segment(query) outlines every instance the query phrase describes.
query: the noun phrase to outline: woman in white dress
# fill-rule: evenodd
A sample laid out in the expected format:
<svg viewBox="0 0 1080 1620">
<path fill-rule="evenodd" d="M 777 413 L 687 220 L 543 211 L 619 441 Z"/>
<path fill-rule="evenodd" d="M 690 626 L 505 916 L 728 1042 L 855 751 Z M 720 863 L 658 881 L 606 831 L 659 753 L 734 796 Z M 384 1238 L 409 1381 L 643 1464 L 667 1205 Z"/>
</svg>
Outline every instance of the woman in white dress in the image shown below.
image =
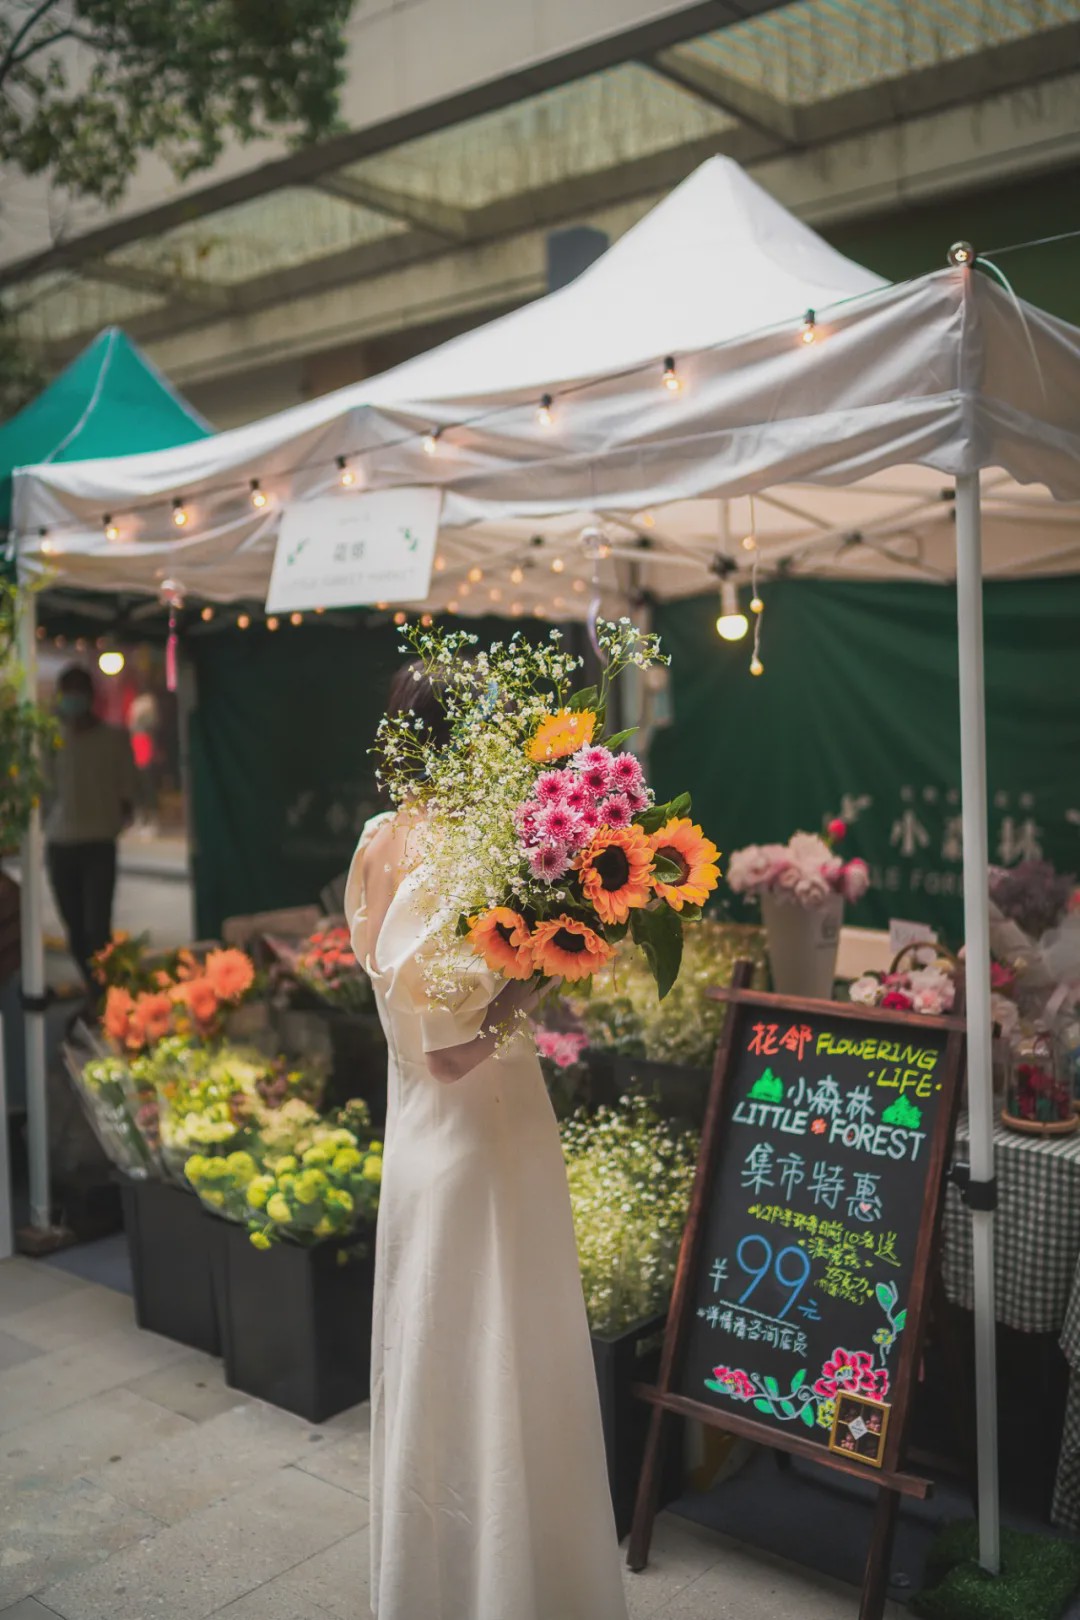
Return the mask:
<svg viewBox="0 0 1080 1620">
<path fill-rule="evenodd" d="M 490 1025 L 524 1006 L 529 987 L 501 980 L 463 945 L 461 989 L 453 1004 L 431 1005 L 417 958 L 432 927 L 423 864 L 411 864 L 407 815 L 378 817 L 364 828 L 345 895 L 354 948 L 372 979 L 388 1047 L 388 1110 L 377 1240 L 372 1366 L 371 1512 L 371 1604 L 379 1620 L 627 1620 L 604 1455 L 598 1399 L 558 1129 L 531 1040 L 520 1034 L 498 1052 Z M 441 715 L 430 685 L 404 670 L 391 693 L 391 706 L 416 711 L 437 736 Z"/>
</svg>

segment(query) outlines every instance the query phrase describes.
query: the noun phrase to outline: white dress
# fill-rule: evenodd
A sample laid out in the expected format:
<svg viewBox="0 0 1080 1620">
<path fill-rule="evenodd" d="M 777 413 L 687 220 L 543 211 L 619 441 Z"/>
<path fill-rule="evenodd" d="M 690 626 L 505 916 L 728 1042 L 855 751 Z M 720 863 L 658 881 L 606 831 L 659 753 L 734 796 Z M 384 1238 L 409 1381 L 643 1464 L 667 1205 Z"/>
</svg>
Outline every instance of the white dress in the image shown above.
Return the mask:
<svg viewBox="0 0 1080 1620">
<path fill-rule="evenodd" d="M 432 1078 L 424 1054 L 473 1040 L 502 981 L 471 955 L 457 1006 L 433 1008 L 425 996 L 416 956 L 428 926 L 415 901 L 423 870 L 407 875 L 393 898 L 374 946 L 366 936 L 360 855 L 376 826 L 370 822 L 360 841 L 345 897 L 354 946 L 372 977 L 389 1051 L 386 1139 L 377 1235 L 371 1390 L 371 1608 L 380 1620 L 627 1620 L 605 1464 L 598 1399 L 558 1129 L 531 1041 L 521 1038 L 453 1084 Z"/>
</svg>

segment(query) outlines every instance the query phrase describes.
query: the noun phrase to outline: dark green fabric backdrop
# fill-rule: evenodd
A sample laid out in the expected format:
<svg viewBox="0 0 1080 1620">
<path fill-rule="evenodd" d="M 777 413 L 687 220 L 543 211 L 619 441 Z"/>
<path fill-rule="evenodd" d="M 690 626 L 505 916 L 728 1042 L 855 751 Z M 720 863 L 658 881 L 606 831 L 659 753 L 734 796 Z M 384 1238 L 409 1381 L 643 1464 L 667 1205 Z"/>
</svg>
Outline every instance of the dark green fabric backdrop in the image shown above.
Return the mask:
<svg viewBox="0 0 1080 1620">
<path fill-rule="evenodd" d="M 958 712 L 955 592 L 935 586 L 839 584 L 790 579 L 766 586 L 762 678 L 748 675 L 749 643 L 726 645 L 715 634 L 715 596 L 659 608 L 656 622 L 673 657 L 674 725 L 658 735 L 652 750 L 652 774 L 659 793 L 691 788 L 695 813 L 726 852 L 751 842 L 782 841 L 797 827 L 815 829 L 846 802 L 864 801 L 848 847 L 871 863 L 877 885 L 852 920 L 880 926 L 891 916 L 932 920 L 955 942 L 962 938 Z M 1040 852 L 1067 871 L 1080 871 L 1080 577 L 985 586 L 991 859 L 1007 866 Z"/>
</svg>

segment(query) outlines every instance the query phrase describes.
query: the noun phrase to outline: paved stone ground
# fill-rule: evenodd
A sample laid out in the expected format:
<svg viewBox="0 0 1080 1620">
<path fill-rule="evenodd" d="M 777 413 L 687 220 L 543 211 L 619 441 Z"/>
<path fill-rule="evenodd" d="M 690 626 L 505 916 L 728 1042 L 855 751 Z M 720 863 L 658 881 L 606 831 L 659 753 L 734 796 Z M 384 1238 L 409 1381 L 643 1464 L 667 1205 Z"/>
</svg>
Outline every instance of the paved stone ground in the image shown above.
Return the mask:
<svg viewBox="0 0 1080 1620">
<path fill-rule="evenodd" d="M 13 1620 L 368 1620 L 367 1476 L 368 1412 L 363 1406 L 318 1428 L 225 1388 L 219 1363 L 135 1328 L 129 1297 L 38 1263 L 18 1259 L 0 1264 L 0 1616 Z M 631 1620 L 855 1620 L 857 1596 L 795 1569 L 766 1561 L 668 1514 L 659 1521 L 650 1569 L 626 1580 Z"/>
</svg>

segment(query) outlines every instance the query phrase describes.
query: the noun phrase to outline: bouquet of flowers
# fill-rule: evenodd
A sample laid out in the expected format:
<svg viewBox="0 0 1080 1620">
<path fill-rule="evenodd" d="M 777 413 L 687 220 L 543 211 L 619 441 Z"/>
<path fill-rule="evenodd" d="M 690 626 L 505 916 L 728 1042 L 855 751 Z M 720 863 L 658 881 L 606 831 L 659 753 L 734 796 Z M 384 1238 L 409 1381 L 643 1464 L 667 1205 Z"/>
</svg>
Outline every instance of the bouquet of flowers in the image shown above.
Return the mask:
<svg viewBox="0 0 1080 1620">
<path fill-rule="evenodd" d="M 827 823 L 824 835 L 797 831 L 786 844 L 752 845 L 731 854 L 726 880 L 733 891 L 751 898 L 771 894 L 809 908 L 820 904 L 831 893 L 840 893 L 852 904 L 863 897 L 869 886 L 869 869 L 862 859 L 843 860 L 835 851 L 846 835 L 848 825 L 842 818 L 834 818 Z"/>
<path fill-rule="evenodd" d="M 171 964 L 153 970 L 146 985 L 142 968 L 129 947 L 141 950 L 142 942 L 119 939 L 96 958 L 99 976 L 115 973 L 121 976 L 108 986 L 103 1019 L 105 1034 L 116 1049 L 136 1054 L 172 1035 L 190 1036 L 205 1041 L 220 1036 L 227 1012 L 241 1004 L 255 986 L 255 967 L 250 957 L 235 948 L 214 950 L 200 963 L 189 951 L 179 951 Z"/>
<path fill-rule="evenodd" d="M 911 1011 L 928 1016 L 942 1016 L 951 1010 L 955 1001 L 955 981 L 948 962 L 935 962 L 930 964 L 885 974 L 867 973 L 852 982 L 849 991 L 850 999 L 856 1003 L 907 1012 Z"/>
<path fill-rule="evenodd" d="M 452 998 L 461 977 L 461 945 L 507 979 L 589 981 L 627 934 L 644 954 L 663 997 L 679 975 L 684 922 L 695 921 L 718 880 L 717 849 L 690 817 L 689 795 L 656 806 L 636 756 L 620 750 L 633 732 L 606 734 L 611 685 L 626 668 L 664 662 L 656 637 L 639 633 L 626 619 L 597 625 L 597 638 L 607 661 L 600 685 L 574 690 L 573 677 L 581 661 L 560 649 L 560 631 L 532 645 L 519 634 L 475 655 L 476 636 L 410 627 L 405 640 L 442 701 L 450 740 L 435 746 L 420 719 L 405 712 L 383 718 L 379 732 L 380 774 L 396 803 L 416 806 L 420 856 L 428 865 L 433 913 L 426 987 L 435 1002 Z"/>
<path fill-rule="evenodd" d="M 343 924 L 327 923 L 315 931 L 297 948 L 282 940 L 270 938 L 268 942 L 282 968 L 287 982 L 291 980 L 313 994 L 322 1003 L 352 1013 L 369 1012 L 374 1005 L 370 982 L 357 960 L 351 946 L 349 930 Z"/>
</svg>

